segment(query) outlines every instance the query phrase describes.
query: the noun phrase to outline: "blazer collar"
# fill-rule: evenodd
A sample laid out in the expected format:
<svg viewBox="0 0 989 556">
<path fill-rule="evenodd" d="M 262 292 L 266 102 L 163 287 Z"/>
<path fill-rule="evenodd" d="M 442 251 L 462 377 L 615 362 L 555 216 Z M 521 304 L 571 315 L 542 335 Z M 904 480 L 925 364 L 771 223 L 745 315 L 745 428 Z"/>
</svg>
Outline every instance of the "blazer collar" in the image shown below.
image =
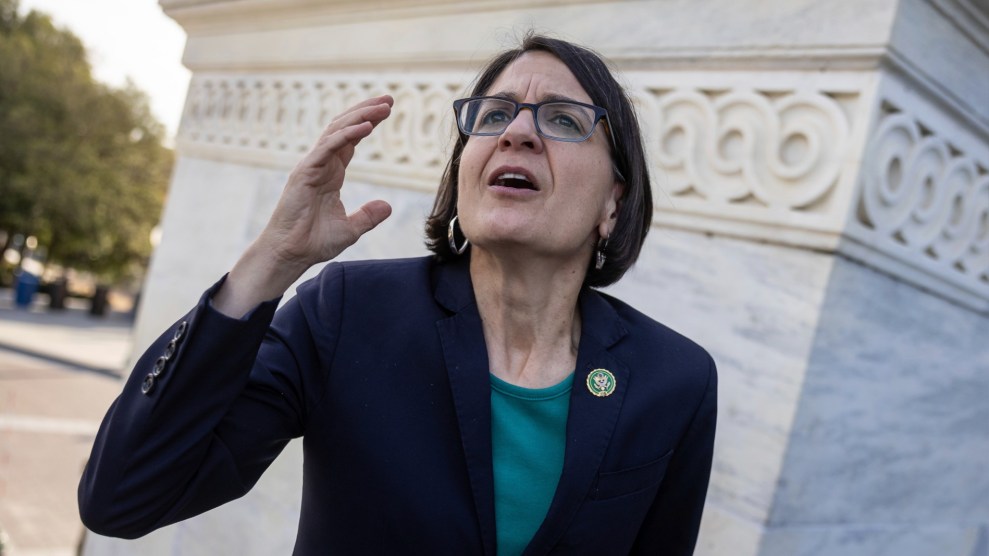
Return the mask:
<svg viewBox="0 0 989 556">
<path fill-rule="evenodd" d="M 433 276 L 434 288 L 434 297 L 441 306 L 452 312 L 457 312 L 468 306 L 473 306 L 476 302 L 474 297 L 473 288 L 469 272 L 469 257 L 465 256 L 456 260 L 445 263 L 435 263 Z"/>
<path fill-rule="evenodd" d="M 583 288 L 578 301 L 582 321 L 581 336 L 568 417 L 563 471 L 554 497 L 546 517 L 526 550 L 526 554 L 547 553 L 563 534 L 590 491 L 613 433 L 629 382 L 629 369 L 607 351 L 628 332 L 620 317 L 602 295 L 588 288 Z M 434 295 L 437 302 L 453 314 L 437 323 L 453 397 L 485 554 L 495 555 L 495 521 L 491 437 L 489 368 L 482 327 L 469 274 L 467 256 L 456 261 L 437 265 L 434 274 Z M 611 371 L 616 377 L 616 390 L 608 397 L 593 396 L 585 384 L 588 374 L 599 367 Z"/>
<path fill-rule="evenodd" d="M 562 474 L 546 517 L 525 551 L 525 555 L 544 554 L 549 553 L 568 528 L 580 506 L 587 498 L 599 472 L 601 463 L 612 438 L 625 396 L 629 386 L 630 370 L 623 362 L 607 351 L 628 332 L 617 313 L 601 294 L 585 287 L 579 299 L 582 321 L 582 329 L 566 431 L 566 446 Z M 611 395 L 603 397 L 593 395 L 587 385 L 588 376 L 594 369 L 606 369 L 616 377 L 616 388 Z"/>
<path fill-rule="evenodd" d="M 438 303 L 453 314 L 436 322 L 445 361 L 472 493 L 484 552 L 488 556 L 496 555 L 496 542 L 490 412 L 490 391 L 489 366 L 480 317 L 478 313 L 468 270 L 467 257 L 436 266 L 434 276 L 434 296 Z"/>
</svg>

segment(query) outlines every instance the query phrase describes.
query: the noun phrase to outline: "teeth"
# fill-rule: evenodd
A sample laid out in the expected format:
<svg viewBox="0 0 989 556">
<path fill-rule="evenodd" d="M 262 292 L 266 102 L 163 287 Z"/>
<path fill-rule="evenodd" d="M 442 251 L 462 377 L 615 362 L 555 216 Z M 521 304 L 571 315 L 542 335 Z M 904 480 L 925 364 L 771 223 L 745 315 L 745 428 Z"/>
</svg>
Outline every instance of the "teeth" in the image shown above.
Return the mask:
<svg viewBox="0 0 989 556">
<path fill-rule="evenodd" d="M 505 173 L 500 175 L 499 175 L 497 179 L 500 180 L 514 179 L 519 180 L 530 181 L 524 175 L 513 173 Z"/>
</svg>

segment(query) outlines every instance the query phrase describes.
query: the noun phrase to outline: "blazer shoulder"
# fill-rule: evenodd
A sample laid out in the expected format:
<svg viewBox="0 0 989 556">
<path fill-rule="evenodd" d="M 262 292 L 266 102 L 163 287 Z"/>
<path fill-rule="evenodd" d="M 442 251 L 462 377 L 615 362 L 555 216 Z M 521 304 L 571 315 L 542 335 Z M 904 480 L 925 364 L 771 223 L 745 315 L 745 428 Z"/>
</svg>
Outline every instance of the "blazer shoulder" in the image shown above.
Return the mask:
<svg viewBox="0 0 989 556">
<path fill-rule="evenodd" d="M 608 294 L 598 292 L 617 314 L 626 328 L 626 333 L 619 342 L 620 352 L 633 355 L 636 359 L 658 361 L 676 361 L 678 367 L 694 369 L 698 375 L 701 370 L 715 371 L 714 360 L 707 350 L 691 339 L 636 309 L 625 302 Z"/>
<path fill-rule="evenodd" d="M 349 274 L 356 274 L 362 277 L 373 276 L 390 276 L 394 277 L 396 273 L 423 271 L 428 271 L 434 264 L 433 256 L 428 256 L 388 259 L 355 260 L 339 262 L 330 264 L 340 266 Z"/>
<path fill-rule="evenodd" d="M 313 278 L 300 285 L 298 291 L 300 295 L 316 295 L 322 297 L 329 291 L 342 290 L 342 294 L 349 296 L 357 294 L 367 293 L 376 297 L 385 297 L 391 294 L 401 294 L 408 291 L 416 285 L 428 285 L 429 276 L 434 263 L 431 256 L 411 258 L 330 262 Z"/>
</svg>

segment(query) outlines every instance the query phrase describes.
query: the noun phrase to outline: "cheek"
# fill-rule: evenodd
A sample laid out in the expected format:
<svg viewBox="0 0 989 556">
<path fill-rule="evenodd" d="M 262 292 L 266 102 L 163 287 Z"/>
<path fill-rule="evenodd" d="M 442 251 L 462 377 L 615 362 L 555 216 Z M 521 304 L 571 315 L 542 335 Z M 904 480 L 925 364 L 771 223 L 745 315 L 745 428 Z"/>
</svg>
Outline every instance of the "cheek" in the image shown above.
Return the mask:
<svg viewBox="0 0 989 556">
<path fill-rule="evenodd" d="M 610 159 L 603 162 L 599 161 L 589 162 L 581 167 L 579 173 L 571 174 L 574 179 L 580 180 L 579 189 L 572 192 L 568 201 L 573 212 L 581 215 L 582 223 L 595 226 L 600 222 L 609 218 L 614 209 L 614 182 Z"/>
<path fill-rule="evenodd" d="M 574 197 L 580 199 L 580 204 L 590 204 L 596 207 L 605 203 L 612 193 L 614 180 L 610 159 L 605 160 L 595 159 L 576 159 L 570 161 L 566 179 L 579 186 L 579 190 L 573 193 Z"/>
<path fill-rule="evenodd" d="M 473 183 L 477 180 L 486 159 L 484 145 L 473 139 L 467 141 L 461 153 L 459 172 L 460 184 L 469 184 Z"/>
<path fill-rule="evenodd" d="M 483 161 L 479 155 L 479 149 L 469 141 L 461 153 L 458 171 L 458 212 L 470 219 L 469 212 L 475 201 L 478 190 L 477 186 L 483 169 Z M 464 218 L 460 218 L 462 224 Z"/>
</svg>

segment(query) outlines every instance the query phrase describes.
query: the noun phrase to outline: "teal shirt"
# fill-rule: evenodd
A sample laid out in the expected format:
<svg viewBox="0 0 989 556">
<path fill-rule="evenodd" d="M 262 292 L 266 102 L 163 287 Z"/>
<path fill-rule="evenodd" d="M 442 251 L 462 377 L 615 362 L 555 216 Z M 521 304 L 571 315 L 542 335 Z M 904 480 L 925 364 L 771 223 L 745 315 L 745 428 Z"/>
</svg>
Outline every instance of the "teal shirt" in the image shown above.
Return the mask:
<svg viewBox="0 0 989 556">
<path fill-rule="evenodd" d="M 492 439 L 497 548 L 498 556 L 521 554 L 543 521 L 553 498 L 563 467 L 566 439 L 566 424 L 573 379 L 571 375 L 558 384 L 547 388 L 531 389 L 512 385 L 490 374 L 491 398 Z"/>
</svg>

